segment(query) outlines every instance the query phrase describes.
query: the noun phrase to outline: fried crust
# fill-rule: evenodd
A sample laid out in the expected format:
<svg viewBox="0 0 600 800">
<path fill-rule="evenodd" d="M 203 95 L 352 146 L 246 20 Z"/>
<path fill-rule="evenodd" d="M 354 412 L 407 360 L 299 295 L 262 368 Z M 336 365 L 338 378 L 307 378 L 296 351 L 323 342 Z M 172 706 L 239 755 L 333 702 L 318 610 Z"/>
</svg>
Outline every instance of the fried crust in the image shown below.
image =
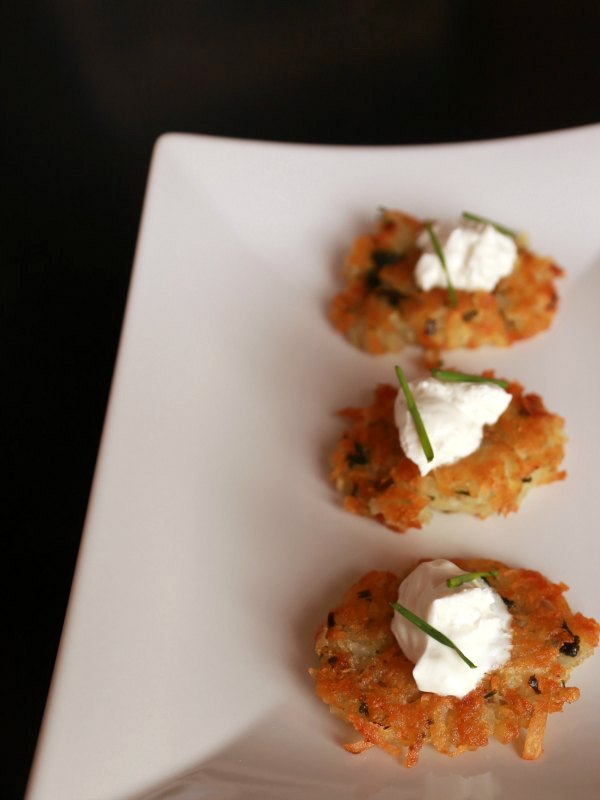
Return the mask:
<svg viewBox="0 0 600 800">
<path fill-rule="evenodd" d="M 459 348 L 475 348 L 485 345 L 508 346 L 516 341 L 529 338 L 549 327 L 558 307 L 558 297 L 553 282 L 564 273 L 551 259 L 534 254 L 519 242 L 517 261 L 511 274 L 501 280 L 493 291 L 457 292 L 457 305 L 450 307 L 446 289 L 421 290 L 414 281 L 414 268 L 422 252 L 415 243 L 424 226 L 421 221 L 397 211 L 385 211 L 373 234 L 357 238 L 343 268 L 347 287 L 332 300 L 329 315 L 334 326 L 356 346 L 371 353 L 398 352 L 407 344 L 418 345 L 431 352 Z"/>
<path fill-rule="evenodd" d="M 423 745 L 428 744 L 450 757 L 485 746 L 492 737 L 505 744 L 517 739 L 524 728 L 526 733 L 521 756 L 530 761 L 541 756 L 547 715 L 562 710 L 563 705 L 579 699 L 579 688 L 565 686 L 571 670 L 592 653 L 598 642 L 600 627 L 596 621 L 571 611 L 562 594 L 569 588 L 564 583 L 554 584 L 536 571 L 510 568 L 500 562 L 484 559 L 452 559 L 464 572 L 498 570 L 498 576 L 488 580 L 502 597 L 512 617 L 512 651 L 510 660 L 502 667 L 487 674 L 473 691 L 461 699 L 419 691 L 412 676 L 413 665 L 403 654 L 389 628 L 393 614 L 390 603 L 396 600 L 400 579 L 390 572 L 370 572 L 353 585 L 317 632 L 316 649 L 320 666 L 312 671 L 317 695 L 329 706 L 332 713 L 350 723 L 362 737 L 359 741 L 344 746 L 349 752 L 359 753 L 375 744 L 396 758 L 404 757 L 405 767 L 415 766 Z"/>
<path fill-rule="evenodd" d="M 505 412 L 494 425 L 485 426 L 483 440 L 478 450 L 454 464 L 439 467 L 422 477 L 417 467 L 402 451 L 394 418 L 394 403 L 398 389 L 386 384 L 377 387 L 373 403 L 365 408 L 346 408 L 339 413 L 349 424 L 332 454 L 332 480 L 344 496 L 344 507 L 350 512 L 371 517 L 399 532 L 421 527 L 431 517 L 431 509 L 447 512 L 464 512 L 483 518 L 496 514 L 506 515 L 517 510 L 522 500 L 531 487 L 563 479 L 566 473 L 558 469 L 564 455 L 564 422 L 562 418 L 547 411 L 541 398 L 535 394 L 525 394 L 522 386 L 514 381 L 508 388 L 513 398 Z"/>
</svg>

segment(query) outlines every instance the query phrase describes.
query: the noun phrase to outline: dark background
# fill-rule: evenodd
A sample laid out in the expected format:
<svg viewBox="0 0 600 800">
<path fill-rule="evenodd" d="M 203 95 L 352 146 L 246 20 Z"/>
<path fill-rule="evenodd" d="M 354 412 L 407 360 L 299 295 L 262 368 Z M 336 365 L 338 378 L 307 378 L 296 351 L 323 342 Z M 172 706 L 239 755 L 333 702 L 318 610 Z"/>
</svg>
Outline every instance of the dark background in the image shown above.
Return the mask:
<svg viewBox="0 0 600 800">
<path fill-rule="evenodd" d="M 20 797 L 24 790 L 54 662 L 86 507 L 110 384 L 152 145 L 161 132 L 182 131 L 274 140 L 359 144 L 399 144 L 495 138 L 600 122 L 600 3 L 466 2 L 448 0 L 279 2 L 75 0 L 0 5 L 0 143 L 1 175 L 0 254 L 5 352 L 9 479 L 4 534 L 8 547 L 3 570 L 9 586 L 8 677 L 3 683 L 11 750 L 3 771 L 1 797 Z"/>
</svg>

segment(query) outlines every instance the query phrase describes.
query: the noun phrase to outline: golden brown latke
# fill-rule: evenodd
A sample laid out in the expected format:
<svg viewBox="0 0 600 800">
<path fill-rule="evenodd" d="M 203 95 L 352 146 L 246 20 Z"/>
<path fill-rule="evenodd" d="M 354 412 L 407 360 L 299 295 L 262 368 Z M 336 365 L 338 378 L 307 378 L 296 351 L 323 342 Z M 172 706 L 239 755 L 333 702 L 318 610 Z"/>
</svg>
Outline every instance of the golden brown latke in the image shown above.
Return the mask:
<svg viewBox="0 0 600 800">
<path fill-rule="evenodd" d="M 407 747 L 404 762 L 408 768 L 416 763 L 423 745 L 429 743 L 442 753 L 452 756 L 487 745 L 490 736 L 506 744 L 518 738 L 521 729 L 527 729 L 522 757 L 531 761 L 541 756 L 547 715 L 580 698 L 579 688 L 565 686 L 571 670 L 590 654 L 598 643 L 600 627 L 595 620 L 572 613 L 563 595 L 568 586 L 552 583 L 536 571 L 510 568 L 499 562 L 483 559 L 452 559 L 465 572 L 499 569 L 498 577 L 488 580 L 502 597 L 513 618 L 513 646 L 510 660 L 502 667 L 487 674 L 473 691 L 461 699 L 418 691 L 412 675 L 413 664 L 403 655 L 389 627 L 394 612 L 389 604 L 396 600 L 400 579 L 389 572 L 369 572 L 347 591 L 340 605 L 331 611 L 316 635 L 316 651 L 321 665 L 312 671 L 318 696 L 329 706 L 332 713 L 351 723 L 363 739 L 344 748 L 356 754 L 374 745 L 399 758 Z"/>
<path fill-rule="evenodd" d="M 477 451 L 453 464 L 439 467 L 422 477 L 417 466 L 402 451 L 394 418 L 394 403 L 398 390 L 390 385 L 377 386 L 373 404 L 365 408 L 347 408 L 339 413 L 350 422 L 350 428 L 343 434 L 332 455 L 332 480 L 344 496 L 344 507 L 350 512 L 371 517 L 399 532 L 420 527 L 431 518 L 431 510 L 468 513 L 483 518 L 495 514 L 505 515 L 516 510 L 531 487 L 563 479 L 566 473 L 558 469 L 564 455 L 564 420 L 546 410 L 541 398 L 535 394 L 525 394 L 521 385 L 513 381 L 508 388 L 513 397 L 507 409 L 494 425 L 485 426 L 483 441 Z"/>
<path fill-rule="evenodd" d="M 407 344 L 415 344 L 432 351 L 459 348 L 474 348 L 484 345 L 507 346 L 518 340 L 528 338 L 549 327 L 559 304 L 553 281 L 564 272 L 551 259 L 538 256 L 519 244 L 517 261 L 511 274 L 501 280 L 493 291 L 457 292 L 457 306 L 450 307 L 446 289 L 421 290 L 414 281 L 413 272 L 421 252 L 415 242 L 423 227 L 423 222 L 397 211 L 385 211 L 374 233 L 357 239 L 346 261 L 344 275 L 349 286 L 332 300 L 330 318 L 334 326 L 358 347 L 372 353 L 397 352 Z"/>
</svg>

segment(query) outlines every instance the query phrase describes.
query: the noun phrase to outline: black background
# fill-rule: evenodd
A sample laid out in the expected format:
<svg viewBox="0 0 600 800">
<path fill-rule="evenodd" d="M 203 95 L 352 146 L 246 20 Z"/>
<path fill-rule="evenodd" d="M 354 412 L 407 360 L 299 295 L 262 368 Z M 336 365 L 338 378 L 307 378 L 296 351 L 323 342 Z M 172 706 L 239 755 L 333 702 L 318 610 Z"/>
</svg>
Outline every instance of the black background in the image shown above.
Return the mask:
<svg viewBox="0 0 600 800">
<path fill-rule="evenodd" d="M 161 133 L 173 130 L 272 140 L 360 144 L 400 144 L 493 138 L 600 122 L 600 3 L 349 0 L 345 2 L 214 2 L 98 0 L 41 2 L 3 3 L 0 22 L 2 210 L 0 217 L 0 254 L 6 373 L 5 385 L 8 463 L 4 572 L 8 588 L 8 677 L 3 683 L 8 734 L 14 751 L 8 754 L 0 788 L 2 797 L 20 797 L 24 790 L 54 662 L 84 517 L 110 384 L 152 145 Z"/>
</svg>

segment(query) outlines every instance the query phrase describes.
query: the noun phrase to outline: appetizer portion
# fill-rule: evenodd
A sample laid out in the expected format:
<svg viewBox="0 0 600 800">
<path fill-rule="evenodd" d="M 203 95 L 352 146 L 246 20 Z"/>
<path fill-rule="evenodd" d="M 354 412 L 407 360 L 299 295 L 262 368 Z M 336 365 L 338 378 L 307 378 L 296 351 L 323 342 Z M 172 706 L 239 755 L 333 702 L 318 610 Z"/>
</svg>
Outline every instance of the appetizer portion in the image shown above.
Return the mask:
<svg viewBox="0 0 600 800">
<path fill-rule="evenodd" d="M 424 222 L 397 211 L 383 210 L 378 225 L 372 234 L 357 238 L 343 269 L 347 287 L 332 300 L 330 318 L 334 326 L 356 346 L 371 353 L 397 352 L 409 343 L 434 351 L 458 348 L 475 348 L 484 345 L 507 346 L 518 340 L 529 338 L 549 327 L 559 304 L 554 281 L 564 273 L 550 258 L 538 256 L 525 247 L 524 238 L 503 226 L 466 212 L 456 221 Z"/>
<path fill-rule="evenodd" d="M 346 408 L 339 413 L 349 424 L 332 454 L 332 480 L 344 497 L 344 507 L 350 512 L 371 517 L 399 532 L 420 527 L 430 519 L 432 510 L 467 513 L 481 518 L 516 511 L 530 488 L 563 479 L 566 473 L 559 468 L 564 456 L 564 420 L 547 410 L 537 394 L 526 394 L 519 383 L 498 380 L 490 373 L 467 375 L 447 370 L 432 370 L 432 377 L 408 383 L 397 367 L 400 388 L 385 384 L 376 387 L 373 404 L 363 408 Z"/>
<path fill-rule="evenodd" d="M 548 715 L 579 699 L 579 688 L 566 686 L 571 670 L 592 653 L 598 642 L 600 627 L 596 621 L 571 611 L 562 594 L 569 588 L 563 583 L 554 584 L 538 572 L 514 568 L 486 559 L 456 559 L 425 562 L 403 581 L 390 572 L 370 572 L 351 587 L 317 632 L 315 645 L 320 667 L 311 670 L 317 694 L 335 715 L 350 723 L 360 735 L 360 740 L 343 746 L 353 754 L 377 745 L 409 767 L 416 765 L 423 745 L 428 744 L 450 757 L 485 746 L 492 737 L 506 745 L 526 731 L 521 757 L 531 761 L 541 756 Z"/>
</svg>

